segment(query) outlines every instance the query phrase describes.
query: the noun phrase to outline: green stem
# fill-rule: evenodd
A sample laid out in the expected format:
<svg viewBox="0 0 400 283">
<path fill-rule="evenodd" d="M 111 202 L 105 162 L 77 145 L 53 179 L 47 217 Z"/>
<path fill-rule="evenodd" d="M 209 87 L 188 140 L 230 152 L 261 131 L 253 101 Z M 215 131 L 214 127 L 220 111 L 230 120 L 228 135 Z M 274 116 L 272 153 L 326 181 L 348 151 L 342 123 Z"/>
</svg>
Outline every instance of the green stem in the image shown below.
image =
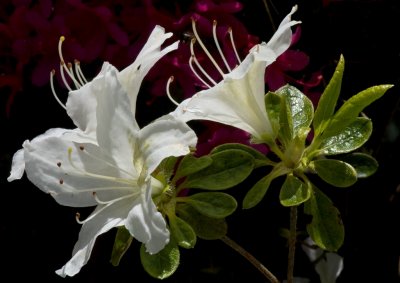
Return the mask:
<svg viewBox="0 0 400 283">
<path fill-rule="evenodd" d="M 288 259 L 287 278 L 287 283 L 293 283 L 293 273 L 294 269 L 295 253 L 297 230 L 296 226 L 297 224 L 297 206 L 292 206 L 290 209 L 290 228 L 289 241 L 288 239 L 289 245 Z"/>
<path fill-rule="evenodd" d="M 225 236 L 221 238 L 222 241 L 241 255 L 245 258 L 255 267 L 271 282 L 274 283 L 279 283 L 279 281 L 268 269 L 251 254 L 242 247 L 235 242 L 233 240 L 226 236 Z"/>
</svg>

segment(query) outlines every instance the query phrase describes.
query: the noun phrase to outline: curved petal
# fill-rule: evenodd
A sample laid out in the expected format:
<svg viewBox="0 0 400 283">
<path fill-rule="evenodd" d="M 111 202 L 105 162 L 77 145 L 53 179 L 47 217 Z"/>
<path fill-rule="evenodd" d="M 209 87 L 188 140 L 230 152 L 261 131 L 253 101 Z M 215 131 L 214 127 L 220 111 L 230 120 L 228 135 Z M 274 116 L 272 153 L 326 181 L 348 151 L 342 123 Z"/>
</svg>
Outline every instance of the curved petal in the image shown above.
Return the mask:
<svg viewBox="0 0 400 283">
<path fill-rule="evenodd" d="M 104 72 L 102 80 L 97 80 L 97 119 L 98 123 L 97 130 L 97 140 L 100 147 L 118 162 L 119 167 L 129 172 L 136 172 L 133 163 L 133 152 L 137 138 L 137 133 L 139 129 L 135 128 L 136 122 L 131 111 L 129 98 L 119 82 L 116 69 L 110 68 Z"/>
<path fill-rule="evenodd" d="M 134 117 L 136 112 L 136 103 L 137 97 L 141 83 L 144 77 L 159 59 L 163 57 L 166 54 L 178 48 L 178 41 L 177 41 L 161 50 L 161 46 L 166 40 L 172 36 L 172 33 L 165 33 L 165 29 L 162 27 L 157 25 L 153 30 L 148 39 L 148 40 L 138 55 L 134 63 L 133 63 L 119 73 L 118 78 L 127 93 L 131 103 L 131 110 Z"/>
<path fill-rule="evenodd" d="M 169 156 L 180 156 L 188 154 L 190 151 L 189 147 L 195 147 L 197 141 L 197 137 L 193 130 L 183 122 L 173 118 L 170 116 L 164 116 L 141 129 L 139 133 L 138 152 L 135 152 L 135 158 L 139 158 L 142 159 L 149 173 L 153 172 L 163 159 Z"/>
<path fill-rule="evenodd" d="M 107 155 L 98 147 L 92 144 L 82 144 L 76 143 L 57 137 L 50 137 L 43 140 L 24 143 L 24 154 L 27 176 L 30 181 L 43 191 L 52 195 L 59 204 L 76 207 L 97 205 L 96 200 L 93 195 L 94 191 L 102 200 L 110 200 L 131 193 L 134 188 L 136 176 L 130 172 L 126 172 L 120 169 L 115 161 Z"/>
<path fill-rule="evenodd" d="M 139 241 L 145 244 L 147 253 L 154 254 L 162 250 L 169 241 L 169 231 L 166 226 L 166 223 L 161 213 L 157 211 L 156 207 L 151 198 L 151 193 L 150 180 L 148 179 L 142 186 L 143 193 L 136 199 L 135 199 L 133 207 L 129 213 L 125 223 L 125 225 L 133 237 L 134 237 Z"/>
<path fill-rule="evenodd" d="M 88 218 L 88 220 L 83 225 L 79 234 L 78 240 L 73 250 L 73 256 L 63 267 L 55 272 L 62 277 L 73 276 L 78 273 L 83 266 L 88 262 L 97 237 L 115 227 L 124 225 L 125 219 L 131 207 L 132 202 L 132 198 L 126 198 L 111 204 L 112 205 L 98 206 L 96 209 Z"/>
<path fill-rule="evenodd" d="M 244 68 L 247 72 L 239 79 L 228 77 L 212 88 L 199 92 L 194 96 L 182 102 L 172 114 L 174 116 L 185 121 L 197 119 L 208 120 L 217 122 L 233 126 L 243 130 L 251 134 L 258 140 L 262 140 L 264 135 L 271 136 L 273 134 L 271 125 L 266 113 L 264 103 L 264 76 L 265 62 L 259 61 L 254 61 L 254 56 L 248 56 L 244 62 L 245 64 L 249 64 L 249 68 Z"/>
<path fill-rule="evenodd" d="M 23 175 L 25 168 L 24 150 L 20 148 L 14 155 L 12 161 L 12 166 L 10 174 L 10 176 L 6 179 L 10 182 L 17 179 L 20 179 Z M 71 134 L 70 138 L 73 139 L 72 133 L 78 133 L 78 131 L 59 128 L 53 128 L 48 130 L 44 133 L 36 137 L 31 141 L 34 142 L 39 142 L 47 138 L 52 137 L 60 137 L 67 134 Z"/>
<path fill-rule="evenodd" d="M 67 113 L 71 118 L 76 126 L 83 131 L 86 135 L 90 136 L 95 137 L 97 124 L 96 112 L 97 104 L 97 93 L 98 87 L 96 87 L 96 81 L 102 81 L 105 73 L 111 69 L 115 69 L 110 63 L 105 62 L 102 67 L 100 73 L 90 82 L 86 84 L 77 90 L 69 92 L 68 99 L 66 105 L 67 109 Z"/>
</svg>

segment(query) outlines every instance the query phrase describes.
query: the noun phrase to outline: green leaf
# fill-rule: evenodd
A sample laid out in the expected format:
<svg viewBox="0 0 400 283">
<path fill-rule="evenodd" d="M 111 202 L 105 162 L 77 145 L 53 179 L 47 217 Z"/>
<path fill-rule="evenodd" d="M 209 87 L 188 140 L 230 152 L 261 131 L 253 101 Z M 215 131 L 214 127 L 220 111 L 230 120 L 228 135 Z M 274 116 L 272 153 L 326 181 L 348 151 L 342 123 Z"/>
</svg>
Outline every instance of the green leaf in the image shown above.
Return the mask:
<svg viewBox="0 0 400 283">
<path fill-rule="evenodd" d="M 265 99 L 265 106 L 268 117 L 271 123 L 275 138 L 276 138 L 279 132 L 280 128 L 280 122 L 281 102 L 281 97 L 275 93 L 273 92 L 268 92 L 265 96 L 264 101 Z"/>
<path fill-rule="evenodd" d="M 357 173 L 355 169 L 349 164 L 345 162 L 339 160 L 329 159 L 318 159 L 320 160 L 315 160 L 310 163 L 310 167 L 316 172 L 318 176 L 326 182 L 334 186 L 339 187 L 348 187 L 354 184 L 357 180 Z"/>
<path fill-rule="evenodd" d="M 327 138 L 331 136 L 336 135 L 343 131 L 349 124 L 353 122 L 356 117 L 358 117 L 362 110 L 373 102 L 381 97 L 386 91 L 392 87 L 392 85 L 380 85 L 371 87 L 353 96 L 345 102 L 335 114 L 330 121 L 323 133 L 323 137 Z"/>
<path fill-rule="evenodd" d="M 312 122 L 314 113 L 313 105 L 310 99 L 301 92 L 301 91 L 294 87 L 289 85 L 285 85 L 275 92 L 280 96 L 285 98 L 286 102 L 286 108 L 289 123 L 290 139 L 298 135 L 299 131 L 310 126 Z M 281 121 L 284 123 L 286 121 Z"/>
<path fill-rule="evenodd" d="M 369 138 L 372 132 L 372 123 L 370 119 L 362 117 L 357 117 L 354 121 L 347 126 L 338 134 L 330 137 L 322 141 L 320 148 L 322 154 L 327 155 L 331 155 L 351 152 L 352 151 L 362 146 Z"/>
<path fill-rule="evenodd" d="M 311 223 L 307 224 L 307 231 L 314 242 L 322 249 L 330 251 L 337 251 L 342 246 L 344 239 L 344 227 L 339 212 L 335 206 L 333 206 L 332 202 L 328 197 L 315 187 L 314 186 L 314 191 L 309 200 L 304 205 L 304 212 L 312 217 Z"/>
<path fill-rule="evenodd" d="M 146 272 L 153 277 L 159 279 L 164 279 L 172 275 L 177 269 L 179 265 L 180 259 L 180 254 L 178 246 L 176 242 L 171 239 L 169 243 L 159 253 L 151 255 L 145 251 L 145 245 L 142 244 L 140 250 L 140 256 L 142 265 Z"/>
<path fill-rule="evenodd" d="M 228 227 L 225 219 L 220 219 L 208 217 L 200 213 L 194 208 L 187 204 L 177 204 L 177 213 L 179 217 L 186 221 L 194 230 L 197 236 L 202 239 L 209 240 L 214 240 L 219 239 L 226 235 Z"/>
<path fill-rule="evenodd" d="M 118 266 L 120 262 L 120 261 L 125 253 L 129 248 L 132 242 L 133 238 L 128 230 L 123 226 L 119 227 L 118 227 L 114 243 L 110 261 L 113 266 Z"/>
<path fill-rule="evenodd" d="M 193 174 L 209 166 L 212 162 L 212 161 L 211 157 L 207 156 L 203 156 L 199 158 L 194 157 L 193 154 L 188 154 L 180 162 L 173 180 L 178 180 L 183 177 L 188 175 Z"/>
<path fill-rule="evenodd" d="M 259 151 L 250 146 L 238 143 L 226 143 L 215 147 L 211 152 L 211 154 L 213 154 L 227 150 L 234 149 L 238 150 L 242 150 L 246 152 L 251 155 L 254 159 L 255 163 L 255 167 L 263 166 L 268 165 L 272 165 L 275 163 L 270 160 L 263 154 Z"/>
<path fill-rule="evenodd" d="M 170 231 L 179 246 L 180 246 L 187 249 L 192 248 L 195 246 L 196 242 L 196 236 L 195 232 L 189 224 L 180 218 L 175 215 L 170 215 L 169 218 Z"/>
<path fill-rule="evenodd" d="M 165 183 L 169 181 L 171 176 L 174 172 L 175 165 L 179 157 L 171 156 L 164 159 L 153 173 L 153 177 L 154 176 L 163 183 Z"/>
<path fill-rule="evenodd" d="M 210 190 L 220 190 L 232 187 L 240 183 L 246 179 L 252 171 L 254 167 L 254 160 L 252 156 L 246 152 L 242 150 L 230 149 L 232 150 L 226 150 L 210 155 L 213 161 L 211 165 L 193 174 L 188 176 L 182 186 L 189 188 L 196 188 Z"/>
<path fill-rule="evenodd" d="M 190 196 L 185 198 L 186 202 L 202 214 L 212 218 L 224 218 L 228 216 L 234 212 L 237 206 L 236 200 L 231 196 L 225 193 L 219 192 L 202 192 Z"/>
<path fill-rule="evenodd" d="M 339 157 L 338 158 L 343 161 L 351 165 L 356 170 L 358 179 L 359 178 L 365 178 L 370 176 L 374 174 L 377 170 L 379 166 L 379 165 L 376 159 L 369 155 L 364 153 L 352 153 L 350 154 Z"/>
<path fill-rule="evenodd" d="M 330 81 L 320 97 L 317 108 L 316 108 L 313 122 L 313 126 L 316 137 L 323 131 L 327 123 L 332 116 L 334 112 L 338 98 L 340 94 L 343 74 L 344 70 L 345 62 L 342 54 L 337 65 L 334 73 Z"/>
<path fill-rule="evenodd" d="M 311 189 L 311 185 L 306 184 L 292 174 L 288 174 L 284 183 L 280 191 L 280 201 L 282 205 L 287 207 L 294 206 L 298 205 L 306 201 L 310 198 L 312 190 Z"/>
<path fill-rule="evenodd" d="M 257 205 L 264 197 L 269 187 L 272 180 L 276 178 L 289 172 L 291 170 L 287 168 L 281 164 L 278 164 L 269 174 L 265 176 L 256 183 L 246 194 L 242 205 L 243 209 L 249 209 Z"/>
</svg>

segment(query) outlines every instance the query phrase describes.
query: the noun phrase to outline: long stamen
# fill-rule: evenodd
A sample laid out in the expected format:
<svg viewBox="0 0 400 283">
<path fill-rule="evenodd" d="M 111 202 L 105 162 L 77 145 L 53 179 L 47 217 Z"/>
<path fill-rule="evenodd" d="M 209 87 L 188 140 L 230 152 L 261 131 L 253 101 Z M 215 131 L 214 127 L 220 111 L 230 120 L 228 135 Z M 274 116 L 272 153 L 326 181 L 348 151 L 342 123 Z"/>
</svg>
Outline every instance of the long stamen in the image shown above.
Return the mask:
<svg viewBox="0 0 400 283">
<path fill-rule="evenodd" d="M 241 60 L 238 53 L 234 42 L 232 28 L 229 28 L 228 30 L 228 34 L 229 33 L 232 46 L 233 49 L 237 59 L 240 65 L 241 61 Z"/>
<path fill-rule="evenodd" d="M 69 67 L 69 63 L 67 66 L 65 63 L 64 56 L 63 58 L 62 51 L 62 44 L 65 39 L 64 35 L 63 37 L 62 35 L 59 40 L 58 49 L 59 56 L 60 60 L 60 67 L 62 67 L 69 76 L 74 83 L 77 89 L 78 88 L 81 86 L 77 80 L 76 79 L 74 74 L 72 70 L 72 64 L 70 69 Z M 65 75 L 63 74 L 62 70 L 59 71 L 61 72 L 63 79 L 63 81 L 66 85 L 69 91 L 73 90 L 70 88 L 68 83 L 66 83 Z"/>
<path fill-rule="evenodd" d="M 50 73 L 50 84 L 52 93 L 56 100 L 62 108 L 63 107 L 66 111 L 66 107 L 61 101 L 58 97 L 55 90 L 54 85 L 54 80 L 55 70 L 53 69 Z"/>
<path fill-rule="evenodd" d="M 76 166 L 72 159 L 72 150 L 74 150 L 70 147 L 69 149 L 68 147 L 68 159 L 71 165 L 76 171 L 80 173 L 84 176 L 86 176 L 102 180 L 112 181 L 124 184 L 132 185 L 133 183 L 131 180 L 122 178 L 113 177 L 96 174 L 85 171 Z"/>
<path fill-rule="evenodd" d="M 64 84 L 70 92 L 71 90 L 72 92 L 72 88 L 69 85 L 65 77 L 64 70 L 66 69 L 65 64 L 64 60 L 63 62 L 62 60 L 60 63 L 60 71 L 62 79 Z"/>
<path fill-rule="evenodd" d="M 194 37 L 191 41 L 190 47 L 191 55 L 192 55 L 190 59 L 191 60 L 195 62 L 196 66 L 201 72 L 212 84 L 216 85 L 217 83 L 212 79 L 210 75 L 207 74 L 207 73 L 198 61 L 195 55 L 194 50 L 194 44 L 196 41 L 196 39 Z M 210 88 L 209 84 L 205 83 L 197 73 L 197 72 L 194 71 L 198 78 Z M 194 70 L 193 66 L 192 68 L 192 72 Z M 189 65 L 191 62 L 192 61 L 189 61 Z"/>
<path fill-rule="evenodd" d="M 211 88 L 211 87 L 197 72 L 194 68 L 193 65 L 193 61 L 195 60 L 197 61 L 194 56 L 191 56 L 190 60 L 189 58 L 189 65 L 191 69 L 191 70 L 200 81 L 209 88 Z"/>
<path fill-rule="evenodd" d="M 83 224 L 91 220 L 92 219 L 108 207 L 114 203 L 127 198 L 132 197 L 138 194 L 139 194 L 139 192 L 135 192 L 135 193 L 130 194 L 113 200 L 108 202 L 105 202 L 105 205 L 93 213 L 88 217 L 84 220 L 80 220 L 80 213 L 77 212 L 76 215 L 76 220 L 79 224 Z M 96 200 L 97 201 L 98 201 L 98 199 L 95 195 L 95 193 L 93 194 Z M 99 200 L 99 203 L 100 205 L 102 201 Z"/>
<path fill-rule="evenodd" d="M 174 100 L 170 93 L 170 86 L 171 82 L 175 81 L 174 80 L 174 78 L 172 75 L 168 80 L 166 88 L 166 92 L 168 97 L 171 101 L 173 103 L 177 106 L 179 106 L 179 103 Z"/>
<path fill-rule="evenodd" d="M 225 57 L 219 44 L 219 42 L 217 36 L 217 22 L 215 19 L 213 22 L 213 35 L 214 41 L 216 45 L 218 51 L 225 65 L 229 72 L 231 72 L 232 71 Z"/>
<path fill-rule="evenodd" d="M 79 80 L 82 85 L 87 84 L 85 83 L 89 83 L 88 82 L 83 73 L 80 67 L 80 62 L 78 60 L 74 60 L 75 67 L 75 71 Z"/>
<path fill-rule="evenodd" d="M 83 85 L 81 84 L 80 83 L 76 78 L 77 75 L 75 76 L 73 69 L 72 63 L 68 62 L 67 65 L 67 67 L 69 71 L 69 73 L 68 73 L 73 81 L 76 89 L 78 89 Z"/>
<path fill-rule="evenodd" d="M 99 199 L 96 192 L 93 192 L 93 196 L 97 203 L 102 204 L 108 204 L 114 200 L 110 201 L 103 201 Z"/>
<path fill-rule="evenodd" d="M 206 47 L 199 36 L 197 32 L 196 27 L 195 19 L 192 18 L 192 28 L 195 36 L 201 47 L 215 67 L 221 75 L 222 76 L 224 76 L 224 74 L 222 70 L 217 63 L 210 53 L 207 49 Z"/>
</svg>

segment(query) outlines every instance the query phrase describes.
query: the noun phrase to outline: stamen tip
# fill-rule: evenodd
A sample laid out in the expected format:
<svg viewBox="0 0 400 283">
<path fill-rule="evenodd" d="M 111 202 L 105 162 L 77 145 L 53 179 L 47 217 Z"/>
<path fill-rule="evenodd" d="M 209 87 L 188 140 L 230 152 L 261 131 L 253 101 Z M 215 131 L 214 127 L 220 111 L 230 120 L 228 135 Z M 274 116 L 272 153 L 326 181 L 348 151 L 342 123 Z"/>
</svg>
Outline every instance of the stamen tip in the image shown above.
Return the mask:
<svg viewBox="0 0 400 283">
<path fill-rule="evenodd" d="M 65 37 L 64 36 L 60 36 L 60 39 L 59 39 L 62 43 L 65 39 Z"/>
<path fill-rule="evenodd" d="M 213 25 L 216 26 L 217 24 L 217 20 L 213 20 Z"/>
<path fill-rule="evenodd" d="M 51 75 L 55 75 L 56 72 L 55 69 L 52 69 L 51 71 Z"/>
<path fill-rule="evenodd" d="M 169 82 L 173 82 L 174 80 L 174 76 L 170 76 L 169 80 L 171 81 Z"/>
</svg>

